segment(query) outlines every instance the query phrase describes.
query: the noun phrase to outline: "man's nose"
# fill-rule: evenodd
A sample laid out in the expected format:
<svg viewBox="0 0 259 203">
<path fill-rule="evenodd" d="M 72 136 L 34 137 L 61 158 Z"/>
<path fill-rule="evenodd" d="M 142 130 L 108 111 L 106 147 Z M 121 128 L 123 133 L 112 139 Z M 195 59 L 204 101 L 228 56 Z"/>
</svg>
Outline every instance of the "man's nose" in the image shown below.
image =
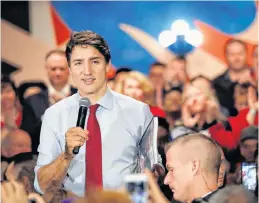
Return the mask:
<svg viewBox="0 0 259 203">
<path fill-rule="evenodd" d="M 87 75 L 91 75 L 92 73 L 92 68 L 89 64 L 85 64 L 84 67 L 84 74 Z"/>
<path fill-rule="evenodd" d="M 166 175 L 164 179 L 164 184 L 167 185 L 169 184 L 168 175 Z"/>
</svg>

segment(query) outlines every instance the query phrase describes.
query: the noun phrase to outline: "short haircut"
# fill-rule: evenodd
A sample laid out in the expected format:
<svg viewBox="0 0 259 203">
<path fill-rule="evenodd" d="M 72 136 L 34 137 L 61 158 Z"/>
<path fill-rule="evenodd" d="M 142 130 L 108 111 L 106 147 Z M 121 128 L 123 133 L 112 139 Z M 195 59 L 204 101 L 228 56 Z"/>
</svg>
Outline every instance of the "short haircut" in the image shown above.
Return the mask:
<svg viewBox="0 0 259 203">
<path fill-rule="evenodd" d="M 119 75 L 118 74 L 123 72 L 126 73 L 133 71 L 132 70 L 132 68 L 128 67 L 121 67 L 117 69 L 115 75 Z"/>
<path fill-rule="evenodd" d="M 215 174 L 218 176 L 220 166 L 221 162 L 221 152 L 219 146 L 214 140 L 207 136 L 203 134 L 199 133 L 192 133 L 180 136 L 175 139 L 165 147 L 165 151 L 168 152 L 172 146 L 180 146 L 183 151 L 187 152 L 188 149 L 192 144 L 197 144 L 199 141 L 199 146 L 203 147 L 203 149 L 197 149 L 198 151 L 202 150 L 207 152 L 202 155 L 204 156 L 203 163 L 201 163 L 201 167 L 207 171 Z M 187 153 L 186 152 L 186 155 L 187 157 Z"/>
<path fill-rule="evenodd" d="M 71 54 L 74 47 L 77 46 L 85 47 L 88 46 L 92 46 L 95 48 L 104 56 L 106 63 L 109 63 L 111 58 L 111 56 L 108 44 L 102 36 L 92 31 L 88 30 L 84 31 L 78 32 L 73 32 L 71 35 L 70 39 L 67 44 L 66 47 L 66 51 L 65 51 L 68 63 L 70 65 Z"/>
<path fill-rule="evenodd" d="M 211 197 L 210 202 L 211 203 L 239 203 L 243 202 L 248 203 L 253 203 L 257 202 L 256 199 L 255 195 L 250 191 L 245 188 L 244 186 L 240 185 L 229 185 L 222 189 L 221 189 L 218 191 Z"/>
<path fill-rule="evenodd" d="M 66 56 L 65 52 L 63 50 L 57 49 L 53 49 L 55 50 L 51 50 L 46 54 L 45 59 L 46 61 L 51 55 L 56 54 Z"/>
<path fill-rule="evenodd" d="M 245 49 L 247 52 L 247 46 L 244 41 L 238 39 L 232 38 L 228 40 L 227 40 L 224 46 L 225 55 L 226 53 L 227 55 L 227 50 L 228 46 L 234 43 L 238 43 L 242 45 Z"/>
<path fill-rule="evenodd" d="M 34 182 L 35 176 L 34 169 L 36 165 L 36 161 L 37 161 L 35 157 L 31 160 L 23 162 L 25 163 L 18 164 L 14 167 L 20 167 L 20 171 L 17 178 L 19 180 L 17 181 L 22 181 L 22 179 L 23 177 L 27 177 L 30 185 L 33 190 L 35 191 L 34 186 Z"/>
</svg>

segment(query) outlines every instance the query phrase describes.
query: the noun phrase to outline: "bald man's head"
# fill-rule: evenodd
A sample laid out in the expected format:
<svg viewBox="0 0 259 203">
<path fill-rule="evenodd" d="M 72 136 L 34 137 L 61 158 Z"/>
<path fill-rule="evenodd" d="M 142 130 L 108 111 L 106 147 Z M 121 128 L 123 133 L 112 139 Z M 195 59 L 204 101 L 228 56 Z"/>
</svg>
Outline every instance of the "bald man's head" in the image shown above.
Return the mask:
<svg viewBox="0 0 259 203">
<path fill-rule="evenodd" d="M 16 155 L 20 153 L 31 152 L 31 139 L 28 133 L 20 129 L 16 129 L 11 131 L 10 131 L 2 142 L 2 155 L 8 158 Z"/>
<path fill-rule="evenodd" d="M 179 201 L 183 202 L 187 202 L 194 198 L 198 198 L 200 193 L 207 192 L 203 195 L 217 188 L 218 177 L 221 160 L 221 154 L 219 146 L 210 138 L 202 134 L 198 133 L 194 133 L 178 137 L 171 143 L 166 147 L 166 156 L 168 173 L 165 179 L 165 184 L 168 184 L 174 193 L 174 198 Z M 198 190 L 201 188 L 201 191 Z"/>
</svg>

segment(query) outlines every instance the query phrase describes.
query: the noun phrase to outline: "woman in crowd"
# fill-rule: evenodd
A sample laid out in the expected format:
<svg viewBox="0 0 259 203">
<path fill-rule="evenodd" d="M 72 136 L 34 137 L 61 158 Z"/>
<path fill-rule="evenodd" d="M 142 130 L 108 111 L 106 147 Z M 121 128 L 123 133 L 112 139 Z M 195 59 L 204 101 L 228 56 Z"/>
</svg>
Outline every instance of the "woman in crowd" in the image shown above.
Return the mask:
<svg viewBox="0 0 259 203">
<path fill-rule="evenodd" d="M 194 79 L 191 83 L 185 84 L 182 97 L 182 119 L 183 125 L 175 127 L 171 132 L 171 135 L 173 139 L 181 135 L 192 132 L 202 132 L 210 136 L 209 128 L 214 125 L 218 122 L 224 123 L 225 125 L 226 118 L 221 112 L 219 103 L 216 98 L 212 87 L 208 81 L 210 80 L 200 80 L 199 78 L 199 82 Z"/>
<path fill-rule="evenodd" d="M 165 112 L 161 109 L 156 106 L 155 101 L 155 90 L 152 84 L 146 76 L 141 73 L 137 71 L 132 71 L 128 73 L 127 72 L 127 76 L 123 82 L 120 82 L 116 84 L 116 86 L 115 90 L 123 94 L 131 97 L 135 99 L 143 102 L 149 105 L 150 109 L 154 116 L 163 117 L 165 117 Z"/>
</svg>

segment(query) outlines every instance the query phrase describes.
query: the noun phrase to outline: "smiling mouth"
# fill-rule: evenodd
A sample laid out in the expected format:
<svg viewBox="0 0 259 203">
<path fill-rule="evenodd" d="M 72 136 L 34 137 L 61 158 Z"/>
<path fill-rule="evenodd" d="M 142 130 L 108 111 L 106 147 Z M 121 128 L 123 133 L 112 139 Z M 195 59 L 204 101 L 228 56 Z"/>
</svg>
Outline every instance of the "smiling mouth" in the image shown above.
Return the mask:
<svg viewBox="0 0 259 203">
<path fill-rule="evenodd" d="M 93 78 L 89 79 L 82 79 L 82 81 L 86 84 L 91 84 L 96 80 Z"/>
</svg>

